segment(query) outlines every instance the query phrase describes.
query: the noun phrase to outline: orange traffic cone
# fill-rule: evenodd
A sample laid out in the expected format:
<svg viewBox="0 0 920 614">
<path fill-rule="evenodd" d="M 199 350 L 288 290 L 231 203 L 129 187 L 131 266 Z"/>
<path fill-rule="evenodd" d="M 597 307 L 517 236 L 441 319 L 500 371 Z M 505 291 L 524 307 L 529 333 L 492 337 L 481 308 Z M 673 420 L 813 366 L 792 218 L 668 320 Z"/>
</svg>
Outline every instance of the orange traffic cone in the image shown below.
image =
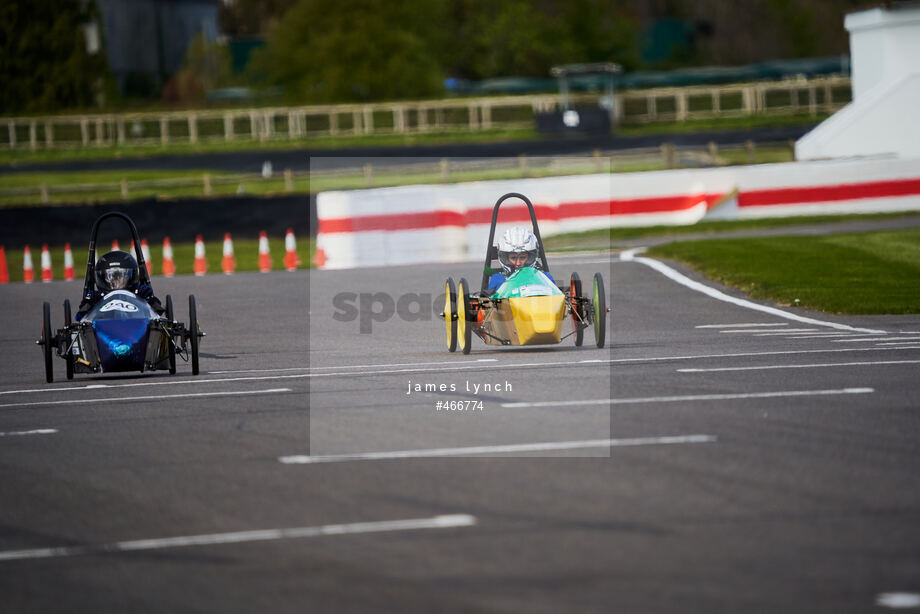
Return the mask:
<svg viewBox="0 0 920 614">
<path fill-rule="evenodd" d="M 9 281 L 9 277 L 7 263 L 4 246 L 0 245 L 0 284 L 7 284 Z"/>
<path fill-rule="evenodd" d="M 269 248 L 269 244 L 266 231 L 261 231 L 259 236 L 258 255 L 258 266 L 260 272 L 268 272 L 272 270 L 272 265 Z"/>
<path fill-rule="evenodd" d="M 228 275 L 234 273 L 236 265 L 236 261 L 234 253 L 232 238 L 230 233 L 226 233 L 224 238 L 223 247 L 222 269 L 224 273 Z"/>
<path fill-rule="evenodd" d="M 64 281 L 71 281 L 75 278 L 74 269 L 74 262 L 70 244 L 66 242 L 65 246 L 64 259 Z"/>
<path fill-rule="evenodd" d="M 23 281 L 26 283 L 32 283 L 34 280 L 34 269 L 29 246 L 27 244 L 24 249 L 23 262 Z"/>
<path fill-rule="evenodd" d="M 197 235 L 195 245 L 194 252 L 195 256 L 194 260 L 193 271 L 196 276 L 202 276 L 206 274 L 207 270 L 207 263 L 205 257 L 205 246 L 201 235 Z"/>
<path fill-rule="evenodd" d="M 166 277 L 174 277 L 176 269 L 171 244 L 169 237 L 164 237 L 163 246 L 163 265 L 162 263 L 163 275 Z"/>
<path fill-rule="evenodd" d="M 148 243 L 146 239 L 142 237 L 141 242 L 141 251 L 145 261 L 146 269 L 147 267 L 148 276 L 153 274 L 153 269 L 150 251 Z"/>
<path fill-rule="evenodd" d="M 41 276 L 42 282 L 46 283 L 53 280 L 53 273 L 50 253 L 47 244 L 42 244 L 41 261 Z"/>
<path fill-rule="evenodd" d="M 294 271 L 300 263 L 296 250 L 296 242 L 293 229 L 289 228 L 287 231 L 285 241 L 285 246 L 286 254 L 284 260 L 284 264 L 287 271 Z"/>
<path fill-rule="evenodd" d="M 120 251 L 120 249 L 119 244 L 117 239 L 113 239 L 111 247 L 111 251 Z"/>
</svg>

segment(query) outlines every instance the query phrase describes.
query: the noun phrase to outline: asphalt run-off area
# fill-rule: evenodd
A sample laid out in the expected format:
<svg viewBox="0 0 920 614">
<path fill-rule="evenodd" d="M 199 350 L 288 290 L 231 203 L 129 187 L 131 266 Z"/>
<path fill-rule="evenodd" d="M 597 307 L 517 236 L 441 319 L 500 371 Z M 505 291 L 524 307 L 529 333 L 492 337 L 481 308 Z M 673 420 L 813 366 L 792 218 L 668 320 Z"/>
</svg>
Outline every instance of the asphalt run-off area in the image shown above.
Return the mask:
<svg viewBox="0 0 920 614">
<path fill-rule="evenodd" d="M 603 273 L 609 308 L 605 348 L 596 348 L 590 328 L 580 348 L 569 337 L 557 346 L 495 348 L 474 339 L 471 354 L 447 353 L 440 311 L 445 278 L 465 277 L 477 286 L 479 263 L 152 279 L 155 291 L 183 306 L 194 292 L 203 331 L 200 376 L 180 360 L 178 372 L 64 377 L 64 361 L 54 358 L 55 382 L 46 385 L 39 347 L 41 302 L 50 301 L 54 327 L 63 325 L 62 301 L 80 299 L 77 283 L 11 284 L 0 293 L 0 575 L 0 610 L 14 612 L 280 611 L 735 612 L 861 612 L 920 604 L 920 457 L 918 443 L 920 316 L 836 316 L 754 302 L 681 269 L 631 253 L 549 256 L 557 281 Z M 341 308 L 340 293 L 414 297 L 412 307 L 372 320 L 370 333 Z"/>
</svg>

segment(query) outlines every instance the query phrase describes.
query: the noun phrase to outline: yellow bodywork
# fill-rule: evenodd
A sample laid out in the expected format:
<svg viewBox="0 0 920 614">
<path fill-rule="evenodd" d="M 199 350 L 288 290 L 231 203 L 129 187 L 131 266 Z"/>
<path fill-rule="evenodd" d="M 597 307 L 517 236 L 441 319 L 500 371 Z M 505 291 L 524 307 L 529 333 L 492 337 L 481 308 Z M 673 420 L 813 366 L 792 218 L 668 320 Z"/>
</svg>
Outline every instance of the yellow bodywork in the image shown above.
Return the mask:
<svg viewBox="0 0 920 614">
<path fill-rule="evenodd" d="M 486 332 L 496 337 L 509 340 L 512 345 L 534 345 L 560 343 L 562 326 L 565 315 L 565 296 L 560 294 L 543 296 L 519 297 L 502 299 L 494 308 L 489 310 L 483 323 Z M 486 336 L 486 344 L 501 344 L 498 340 Z"/>
</svg>

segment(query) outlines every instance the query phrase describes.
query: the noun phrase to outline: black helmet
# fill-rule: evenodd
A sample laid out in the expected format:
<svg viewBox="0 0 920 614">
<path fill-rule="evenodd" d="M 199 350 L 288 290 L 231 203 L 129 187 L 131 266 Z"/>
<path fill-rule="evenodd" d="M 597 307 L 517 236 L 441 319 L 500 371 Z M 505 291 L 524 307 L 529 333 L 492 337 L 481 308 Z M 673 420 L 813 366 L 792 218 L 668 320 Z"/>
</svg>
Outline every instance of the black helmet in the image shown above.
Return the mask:
<svg viewBox="0 0 920 614">
<path fill-rule="evenodd" d="M 135 258 L 126 252 L 118 251 L 112 251 L 100 257 L 95 266 L 95 279 L 97 287 L 105 293 L 119 289 L 134 290 L 137 286 L 139 278 L 139 270 Z"/>
</svg>

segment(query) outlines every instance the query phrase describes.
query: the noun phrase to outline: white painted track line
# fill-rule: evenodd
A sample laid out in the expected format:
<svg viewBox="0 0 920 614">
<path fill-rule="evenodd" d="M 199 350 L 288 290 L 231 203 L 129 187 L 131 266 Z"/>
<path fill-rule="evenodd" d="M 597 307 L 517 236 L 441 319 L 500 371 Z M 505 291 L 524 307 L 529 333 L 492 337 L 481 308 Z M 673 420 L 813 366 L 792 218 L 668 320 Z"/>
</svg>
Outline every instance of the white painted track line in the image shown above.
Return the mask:
<svg viewBox="0 0 920 614">
<path fill-rule="evenodd" d="M 694 281 L 668 266 L 651 258 L 634 256 L 637 250 L 631 250 L 621 253 L 621 260 L 637 262 L 645 265 L 661 273 L 673 281 L 718 300 L 726 302 L 742 307 L 806 324 L 816 325 L 843 330 L 881 334 L 885 334 L 885 331 L 853 327 L 833 322 L 819 320 L 791 313 L 772 307 L 758 304 L 748 300 L 733 297 L 704 284 Z"/>
<path fill-rule="evenodd" d="M 0 396 L 7 395 L 37 393 L 60 393 L 83 392 L 88 390 L 125 388 L 149 386 L 186 385 L 223 383 L 246 381 L 262 381 L 286 379 L 302 379 L 314 377 L 352 377 L 399 373 L 458 371 L 481 369 L 485 367 L 499 367 L 506 369 L 563 366 L 576 367 L 588 365 L 609 364 L 626 364 L 728 358 L 825 353 L 881 352 L 906 349 L 902 347 L 857 347 L 853 348 L 834 348 L 748 352 L 650 357 L 646 356 L 614 359 L 598 359 L 578 361 L 571 360 L 567 361 L 536 363 L 501 363 L 483 364 L 475 362 L 461 362 L 461 366 L 450 369 L 439 369 L 431 368 L 331 373 L 304 373 L 277 375 L 180 380 L 165 379 L 158 381 L 144 381 L 127 383 L 95 384 L 80 386 L 51 386 L 39 388 L 0 391 Z"/>
<path fill-rule="evenodd" d="M 845 388 L 843 389 L 792 391 L 785 391 L 754 393 L 738 393 L 670 396 L 609 399 L 527 402 L 502 403 L 502 407 L 514 408 L 535 407 L 549 407 L 599 405 L 610 404 L 610 405 L 677 402 L 708 401 L 765 398 L 813 396 L 873 393 L 874 389 L 870 388 Z"/>
<path fill-rule="evenodd" d="M 788 326 L 788 323 L 738 323 L 736 324 L 718 324 L 698 325 L 694 328 L 740 328 L 763 327 L 777 327 Z"/>
<path fill-rule="evenodd" d="M 780 329 L 776 331 L 766 331 L 763 329 L 741 329 L 721 330 L 720 333 L 725 334 L 748 334 L 767 335 L 788 334 L 796 332 L 814 332 L 820 330 L 813 328 L 794 328 L 790 329 Z"/>
<path fill-rule="evenodd" d="M 599 448 L 642 446 L 649 445 L 668 445 L 690 443 L 710 443 L 716 441 L 716 437 L 711 435 L 685 435 L 681 436 L 651 437 L 626 439 L 610 439 L 499 445 L 394 451 L 355 453 L 351 454 L 310 456 L 296 455 L 280 457 L 279 461 L 284 464 L 312 464 L 357 461 L 447 457 L 493 454 L 502 454 Z"/>
<path fill-rule="evenodd" d="M 204 546 L 234 543 L 240 543 L 338 535 L 346 535 L 427 529 L 441 529 L 474 526 L 477 522 L 474 516 L 462 514 L 436 516 L 429 518 L 316 526 L 234 532 L 127 541 L 96 545 L 43 548 L 0 552 L 0 561 L 51 558 L 195 546 Z"/>
<path fill-rule="evenodd" d="M 32 435 L 51 434 L 58 433 L 57 429 L 34 429 L 36 430 L 20 431 L 0 432 L 0 437 L 21 436 Z"/>
<path fill-rule="evenodd" d="M 852 343 L 863 342 L 886 341 L 891 341 L 892 339 L 896 339 L 896 337 L 871 337 L 867 338 L 863 337 L 857 338 L 850 338 L 844 339 L 832 340 L 833 343 Z M 903 341 L 907 340 L 911 340 L 914 338 L 899 338 Z M 919 337 L 915 339 L 920 339 Z"/>
<path fill-rule="evenodd" d="M 286 368 L 264 369 L 230 370 L 226 371 L 208 371 L 208 375 L 247 373 L 263 373 L 320 370 L 339 369 L 358 369 L 380 367 L 390 368 L 394 367 L 413 366 L 446 365 L 457 365 L 457 360 L 452 361 L 426 362 L 411 363 L 389 364 L 344 365 L 340 366 L 312 367 L 298 367 Z M 480 359 L 474 359 L 473 362 L 498 362 L 497 358 L 482 358 Z"/>
<path fill-rule="evenodd" d="M 797 364 L 753 366 L 733 367 L 701 368 L 690 368 L 678 369 L 677 371 L 683 373 L 722 372 L 785 369 L 822 368 L 837 367 L 862 366 L 890 365 L 895 364 L 915 364 L 920 363 L 920 360 L 898 360 L 896 361 L 874 361 L 831 363 Z"/>
<path fill-rule="evenodd" d="M 250 391 L 232 391 L 162 395 L 123 397 L 83 399 L 72 399 L 66 400 L 0 404 L 0 408 L 14 408 L 36 406 L 65 405 L 76 404 L 96 403 L 129 402 L 159 400 L 175 398 L 185 399 L 190 398 L 233 396 L 255 395 L 291 392 L 290 388 L 273 389 Z"/>
</svg>

